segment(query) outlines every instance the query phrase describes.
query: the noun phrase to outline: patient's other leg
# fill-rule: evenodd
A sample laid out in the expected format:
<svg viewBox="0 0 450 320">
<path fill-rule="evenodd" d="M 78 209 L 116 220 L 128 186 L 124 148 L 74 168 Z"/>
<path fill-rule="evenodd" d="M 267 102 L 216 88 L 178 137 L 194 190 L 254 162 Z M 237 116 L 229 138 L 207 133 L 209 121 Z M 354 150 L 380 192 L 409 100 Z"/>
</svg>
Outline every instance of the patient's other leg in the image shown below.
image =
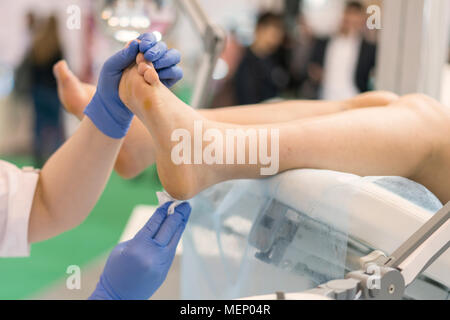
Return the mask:
<svg viewBox="0 0 450 320">
<path fill-rule="evenodd" d="M 213 109 L 199 109 L 198 111 L 204 117 L 210 120 L 246 125 L 255 124 L 264 124 L 284 122 L 301 119 L 326 115 L 355 109 L 373 107 L 381 107 L 386 106 L 398 100 L 399 96 L 391 92 L 383 91 L 374 91 L 361 94 L 350 99 L 339 101 L 326 101 L 296 100 L 263 104 L 228 107 Z M 141 52 L 137 57 L 136 61 L 139 66 L 138 70 L 139 74 L 143 76 L 148 83 L 152 82 L 151 72 L 147 72 L 147 79 L 145 76 L 147 70 L 151 68 L 151 64 L 145 60 L 144 56 Z"/>
<path fill-rule="evenodd" d="M 280 133 L 280 172 L 287 170 L 301 168 L 326 169 L 357 174 L 362 176 L 375 175 L 392 175 L 406 177 L 424 185 L 437 195 L 443 203 L 450 200 L 450 113 L 435 101 L 422 96 L 407 96 L 388 108 L 380 107 L 362 109 L 279 124 L 260 126 L 249 126 L 255 128 L 278 128 Z M 216 166 L 210 172 L 210 168 L 204 169 L 207 177 L 212 177 L 210 183 L 225 180 L 243 178 L 259 178 L 261 165 L 236 165 L 232 166 Z"/>
<path fill-rule="evenodd" d="M 263 124 L 276 123 L 321 116 L 362 108 L 387 106 L 400 98 L 393 93 L 382 91 L 375 91 L 362 94 L 350 99 L 341 101 L 320 101 L 298 100 L 263 104 L 200 110 L 203 116 L 211 120 L 245 125 L 250 124 Z"/>
<path fill-rule="evenodd" d="M 281 169 L 306 168 L 328 169 L 352 173 L 364 176 L 373 175 L 393 175 L 406 177 L 424 185 L 445 202 L 450 200 L 450 118 L 449 111 L 437 102 L 423 95 L 410 95 L 400 99 L 388 108 L 368 108 L 297 122 L 298 128 L 293 122 L 280 130 L 280 151 Z M 291 139 L 292 135 L 297 137 L 297 146 Z"/>
</svg>

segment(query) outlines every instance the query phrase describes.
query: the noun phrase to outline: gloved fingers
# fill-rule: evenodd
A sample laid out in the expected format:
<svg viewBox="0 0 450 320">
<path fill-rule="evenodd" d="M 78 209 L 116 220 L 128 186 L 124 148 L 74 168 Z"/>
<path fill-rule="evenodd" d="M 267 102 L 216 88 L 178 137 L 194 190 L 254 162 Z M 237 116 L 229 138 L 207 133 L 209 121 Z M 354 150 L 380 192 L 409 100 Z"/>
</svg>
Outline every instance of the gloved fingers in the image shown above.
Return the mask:
<svg viewBox="0 0 450 320">
<path fill-rule="evenodd" d="M 175 252 L 177 247 L 184 232 L 186 225 L 186 224 L 182 223 L 184 224 L 179 225 L 174 235 L 167 246 L 167 248 L 171 251 Z"/>
<path fill-rule="evenodd" d="M 172 80 L 172 79 L 177 81 L 183 78 L 183 72 L 181 68 L 177 66 L 174 66 L 174 67 L 163 69 L 158 70 L 158 74 L 160 79 L 163 80 Z"/>
<path fill-rule="evenodd" d="M 133 41 L 138 41 L 136 42 L 140 43 L 140 40 L 134 39 L 136 40 L 132 40 L 128 41 L 124 47 L 124 48 L 128 48 Z"/>
<path fill-rule="evenodd" d="M 178 82 L 178 80 L 172 79 L 170 80 L 161 80 L 161 83 L 164 85 L 168 88 L 170 88 Z"/>
<path fill-rule="evenodd" d="M 156 36 L 152 33 L 143 33 L 145 34 L 141 34 L 138 38 L 139 41 L 140 39 L 140 44 L 139 49 L 142 54 L 157 44 L 158 40 L 157 42 Z"/>
<path fill-rule="evenodd" d="M 185 225 L 189 217 L 191 210 L 189 203 L 185 202 L 175 208 L 175 212 L 166 219 L 159 230 L 153 240 L 159 245 L 164 247 L 168 245 L 176 233 L 180 225 Z"/>
<path fill-rule="evenodd" d="M 167 218 L 161 226 L 156 235 L 154 238 L 155 243 L 162 247 L 165 247 L 170 241 L 174 235 L 179 225 L 183 223 L 183 219 L 182 215 L 178 213 L 174 213 L 168 217 Z"/>
<path fill-rule="evenodd" d="M 183 222 L 186 223 L 189 219 L 192 209 L 189 203 L 185 201 L 176 207 L 174 211 L 182 215 L 183 217 Z"/>
<path fill-rule="evenodd" d="M 162 69 L 171 67 L 176 65 L 180 63 L 181 59 L 181 55 L 179 51 L 175 49 L 170 49 L 158 60 L 154 61 L 154 65 L 156 69 Z"/>
<path fill-rule="evenodd" d="M 167 45 L 163 42 L 158 42 L 152 47 L 146 51 L 144 52 L 144 56 L 147 61 L 152 62 L 159 60 L 167 51 Z"/>
<path fill-rule="evenodd" d="M 156 36 L 151 32 L 147 32 L 139 35 L 137 39 L 141 41 L 152 41 L 156 42 Z"/>
<path fill-rule="evenodd" d="M 167 218 L 168 214 L 168 210 L 172 202 L 168 202 L 158 208 L 142 229 L 137 233 L 136 237 L 144 237 L 144 238 L 149 240 L 153 238 L 157 233 L 159 230 L 161 226 Z"/>
<path fill-rule="evenodd" d="M 158 71 L 160 81 L 167 87 L 170 88 L 180 80 L 181 80 L 183 76 L 183 72 L 182 69 L 177 66 L 174 67 L 161 70 Z"/>
<path fill-rule="evenodd" d="M 128 47 L 121 50 L 107 60 L 104 65 L 104 69 L 108 74 L 113 75 L 120 73 L 131 64 L 134 62 L 139 51 L 139 43 L 135 40 L 133 40 Z"/>
</svg>

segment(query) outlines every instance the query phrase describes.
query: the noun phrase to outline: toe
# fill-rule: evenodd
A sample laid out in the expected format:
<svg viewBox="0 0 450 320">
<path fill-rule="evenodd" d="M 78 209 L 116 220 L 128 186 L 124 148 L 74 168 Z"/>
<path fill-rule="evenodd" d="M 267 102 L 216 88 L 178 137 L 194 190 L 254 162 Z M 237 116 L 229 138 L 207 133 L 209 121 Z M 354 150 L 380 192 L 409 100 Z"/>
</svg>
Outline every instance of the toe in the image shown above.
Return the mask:
<svg viewBox="0 0 450 320">
<path fill-rule="evenodd" d="M 69 82 L 77 79 L 68 67 L 66 61 L 62 60 L 55 64 L 53 68 L 53 72 L 56 79 L 59 85 L 65 86 Z"/>
<path fill-rule="evenodd" d="M 136 58 L 136 63 L 139 64 L 145 62 L 145 59 L 143 53 L 139 53 Z"/>
<path fill-rule="evenodd" d="M 159 82 L 159 77 L 155 69 L 151 66 L 145 71 L 144 76 L 145 81 L 151 85 L 157 85 Z"/>
<path fill-rule="evenodd" d="M 143 62 L 142 62 L 138 64 L 138 73 L 142 76 L 144 76 L 145 72 L 149 69 L 151 68 L 147 63 Z"/>
</svg>

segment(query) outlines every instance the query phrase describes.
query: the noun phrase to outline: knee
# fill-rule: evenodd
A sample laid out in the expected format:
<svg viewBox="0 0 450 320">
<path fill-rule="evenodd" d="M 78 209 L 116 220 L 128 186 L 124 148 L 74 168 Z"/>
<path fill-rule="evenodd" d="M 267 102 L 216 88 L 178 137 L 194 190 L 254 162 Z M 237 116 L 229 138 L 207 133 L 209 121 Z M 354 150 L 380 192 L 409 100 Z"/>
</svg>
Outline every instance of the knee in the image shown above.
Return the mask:
<svg viewBox="0 0 450 320">
<path fill-rule="evenodd" d="M 117 174 L 122 178 L 128 180 L 132 179 L 136 177 L 140 174 L 140 171 L 138 170 L 134 164 L 135 163 L 134 159 L 131 159 L 128 153 L 122 152 L 120 152 L 117 158 L 114 168 Z"/>
<path fill-rule="evenodd" d="M 424 106 L 432 106 L 437 104 L 438 102 L 425 94 L 419 93 L 413 93 L 415 94 L 410 94 L 403 96 L 399 99 L 399 103 L 405 104 L 407 106 L 419 107 Z"/>
<path fill-rule="evenodd" d="M 399 100 L 400 96 L 392 92 L 388 91 L 383 91 L 379 90 L 381 91 L 374 91 L 373 94 L 378 97 L 379 100 L 384 102 L 385 105 L 387 105 Z"/>
<path fill-rule="evenodd" d="M 377 106 L 375 107 L 385 106 L 389 105 L 395 102 L 399 99 L 399 96 L 394 93 L 387 91 L 371 91 L 369 92 L 363 93 L 350 100 L 352 106 L 361 107 L 368 107 Z"/>
</svg>

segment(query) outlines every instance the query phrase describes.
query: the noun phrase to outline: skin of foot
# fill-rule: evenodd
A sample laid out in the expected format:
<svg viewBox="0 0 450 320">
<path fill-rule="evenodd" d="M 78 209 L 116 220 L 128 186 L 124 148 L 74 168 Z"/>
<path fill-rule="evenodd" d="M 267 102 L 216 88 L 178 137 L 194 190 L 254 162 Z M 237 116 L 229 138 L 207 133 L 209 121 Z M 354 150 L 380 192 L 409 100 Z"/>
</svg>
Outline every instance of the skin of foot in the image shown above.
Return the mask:
<svg viewBox="0 0 450 320">
<path fill-rule="evenodd" d="M 72 72 L 68 67 L 67 62 L 63 60 L 54 65 L 53 72 L 58 84 L 58 94 L 63 105 L 66 110 L 80 119 L 83 118 L 83 113 L 85 108 L 92 98 L 96 90 L 95 86 L 81 82 Z"/>
<path fill-rule="evenodd" d="M 206 186 L 210 185 L 214 174 L 212 170 L 195 165 L 175 165 L 171 159 L 172 148 L 178 143 L 170 141 L 173 130 L 183 128 L 193 133 L 194 120 L 208 121 L 203 117 L 180 100 L 160 82 L 158 75 L 152 65 L 145 62 L 140 62 L 124 71 L 119 88 L 119 96 L 124 103 L 145 125 L 151 134 L 154 142 L 153 146 L 156 152 L 156 160 L 159 177 L 164 188 L 173 197 L 180 200 L 189 199 Z M 136 61 L 142 61 L 140 56 Z"/>
<path fill-rule="evenodd" d="M 203 133 L 210 129 L 219 130 L 224 137 L 226 129 L 246 128 L 243 126 L 213 121 L 206 118 L 179 99 L 161 83 L 154 68 L 146 62 L 140 62 L 139 64 L 129 67 L 123 74 L 119 89 L 119 95 L 121 99 L 140 120 L 145 124 L 153 139 L 153 147 L 156 153 L 156 162 L 159 177 L 164 188 L 174 199 L 185 200 L 190 199 L 201 191 L 219 182 L 243 177 L 256 178 L 260 177 L 261 164 L 237 164 L 233 165 L 213 164 L 192 164 L 192 154 L 190 164 L 175 164 L 172 158 L 172 150 L 180 141 L 172 141 L 172 135 L 176 129 L 182 129 L 188 131 L 191 138 L 195 136 L 194 127 L 196 122 L 201 121 Z M 195 150 L 191 139 L 191 150 Z M 225 148 L 222 154 L 226 154 Z M 201 151 L 205 150 L 206 144 Z"/>
</svg>

